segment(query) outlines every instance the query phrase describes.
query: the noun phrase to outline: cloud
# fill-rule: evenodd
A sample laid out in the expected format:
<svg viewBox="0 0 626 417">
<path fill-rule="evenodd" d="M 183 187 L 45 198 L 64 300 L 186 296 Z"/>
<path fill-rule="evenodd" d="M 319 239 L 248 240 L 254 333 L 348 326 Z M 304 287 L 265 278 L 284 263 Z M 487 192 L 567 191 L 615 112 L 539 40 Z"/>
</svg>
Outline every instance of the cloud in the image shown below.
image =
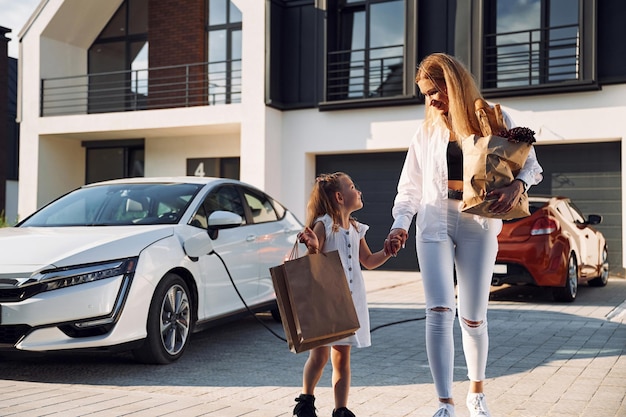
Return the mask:
<svg viewBox="0 0 626 417">
<path fill-rule="evenodd" d="M 24 26 L 38 5 L 41 0 L 0 0 L 0 25 L 12 30 L 6 36 L 12 40 L 8 42 L 9 56 L 16 58 L 18 57 L 18 47 L 17 36 Z"/>
</svg>

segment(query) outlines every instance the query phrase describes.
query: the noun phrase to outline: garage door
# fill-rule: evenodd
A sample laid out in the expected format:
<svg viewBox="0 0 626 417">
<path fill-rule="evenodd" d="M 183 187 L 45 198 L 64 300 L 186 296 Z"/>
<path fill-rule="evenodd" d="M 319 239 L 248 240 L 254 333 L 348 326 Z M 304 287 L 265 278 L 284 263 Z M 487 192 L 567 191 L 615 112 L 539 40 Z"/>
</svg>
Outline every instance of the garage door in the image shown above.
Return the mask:
<svg viewBox="0 0 626 417">
<path fill-rule="evenodd" d="M 324 155 L 316 157 L 316 173 L 330 173 L 340 171 L 349 174 L 363 194 L 364 208 L 354 213 L 357 220 L 370 226 L 366 239 L 372 251 L 380 250 L 393 222 L 391 211 L 396 193 L 397 184 L 404 161 L 406 152 L 391 152 L 387 153 L 373 153 L 342 155 Z M 392 258 L 379 268 L 386 270 L 418 270 L 415 249 L 415 228 L 414 223 L 409 231 L 411 237 L 404 248 L 396 258 Z"/>
<path fill-rule="evenodd" d="M 621 263 L 622 256 L 621 177 L 621 142 L 606 142 L 589 144 L 545 145 L 536 146 L 537 156 L 544 170 L 544 181 L 531 189 L 531 194 L 562 195 L 569 197 L 585 215 L 592 214 L 602 215 L 603 221 L 597 228 L 605 235 L 609 248 L 609 258 L 612 273 L 623 274 Z M 388 152 L 342 155 L 321 155 L 316 158 L 317 173 L 327 173 L 341 171 L 348 173 L 363 192 L 364 208 L 354 214 L 358 220 L 371 226 L 366 238 L 373 252 L 380 249 L 392 223 L 391 209 L 396 192 L 396 187 L 406 152 Z M 413 223 L 410 232 L 410 238 L 405 249 L 401 251 L 398 257 L 391 260 L 379 268 L 387 270 L 417 270 L 418 266 L 415 254 L 415 227 Z"/>
</svg>

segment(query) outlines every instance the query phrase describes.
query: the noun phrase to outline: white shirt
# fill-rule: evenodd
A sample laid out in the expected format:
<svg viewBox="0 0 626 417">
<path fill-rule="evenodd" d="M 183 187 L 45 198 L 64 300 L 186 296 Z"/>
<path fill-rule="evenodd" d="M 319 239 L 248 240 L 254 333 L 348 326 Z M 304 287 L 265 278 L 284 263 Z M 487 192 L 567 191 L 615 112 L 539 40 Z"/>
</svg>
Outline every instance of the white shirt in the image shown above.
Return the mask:
<svg viewBox="0 0 626 417">
<path fill-rule="evenodd" d="M 400 228 L 408 231 L 410 225 L 414 215 L 417 214 L 416 224 L 418 239 L 425 241 L 442 241 L 446 239 L 447 231 L 447 212 L 448 174 L 446 154 L 450 133 L 448 129 L 437 123 L 430 124 L 422 123 L 412 138 L 398 184 L 397 193 L 392 211 L 394 221 L 392 228 Z M 537 160 L 535 150 L 531 146 L 531 150 L 523 167 L 516 178 L 521 179 L 529 186 L 537 184 L 542 180 L 542 169 Z M 493 222 L 501 223 L 501 220 L 476 216 L 476 220 L 486 228 Z M 512 126 L 510 119 L 504 115 L 507 126 Z"/>
</svg>

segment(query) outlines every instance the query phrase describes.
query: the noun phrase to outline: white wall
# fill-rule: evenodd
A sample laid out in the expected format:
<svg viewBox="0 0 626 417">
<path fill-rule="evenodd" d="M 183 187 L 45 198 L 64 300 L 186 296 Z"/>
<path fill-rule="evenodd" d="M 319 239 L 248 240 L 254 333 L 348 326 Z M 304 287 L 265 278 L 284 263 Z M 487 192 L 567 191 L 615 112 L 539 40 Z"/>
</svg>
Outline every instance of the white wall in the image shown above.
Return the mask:
<svg viewBox="0 0 626 417">
<path fill-rule="evenodd" d="M 20 219 L 18 216 L 17 206 L 18 192 L 18 182 L 10 180 L 6 182 L 6 200 L 5 215 L 5 219 L 8 224 L 13 225 L 17 223 Z"/>
<path fill-rule="evenodd" d="M 223 135 L 179 137 L 159 137 L 151 138 L 145 142 L 145 176 L 177 176 L 186 175 L 186 161 L 190 158 L 207 158 L 236 157 L 240 155 L 239 143 L 239 134 L 225 134 Z"/>
<path fill-rule="evenodd" d="M 73 139 L 42 137 L 39 142 L 39 169 L 40 167 L 38 182 L 39 191 L 37 201 L 37 207 L 40 207 L 73 189 L 85 184 L 85 149 L 79 140 Z M 20 212 L 20 217 L 23 217 L 25 213 Z"/>
</svg>

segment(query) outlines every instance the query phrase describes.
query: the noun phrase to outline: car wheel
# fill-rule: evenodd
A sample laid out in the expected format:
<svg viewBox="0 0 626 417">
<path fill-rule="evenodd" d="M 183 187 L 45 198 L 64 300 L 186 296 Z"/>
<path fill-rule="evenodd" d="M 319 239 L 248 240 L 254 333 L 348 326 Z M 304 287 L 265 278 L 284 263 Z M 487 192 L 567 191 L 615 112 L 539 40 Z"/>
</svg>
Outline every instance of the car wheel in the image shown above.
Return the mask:
<svg viewBox="0 0 626 417">
<path fill-rule="evenodd" d="M 608 281 L 609 273 L 608 250 L 606 245 L 603 250 L 602 257 L 602 263 L 599 277 L 593 279 L 588 282 L 589 286 L 596 287 L 602 287 L 607 285 Z"/>
<path fill-rule="evenodd" d="M 158 285 L 151 302 L 147 323 L 147 336 L 142 346 L 133 352 L 136 359 L 144 363 L 159 364 L 165 364 L 170 363 L 180 358 L 189 342 L 192 326 L 192 303 L 187 284 L 181 277 L 175 274 L 166 274 Z"/>
<path fill-rule="evenodd" d="M 557 287 L 553 289 L 553 297 L 555 301 L 572 302 L 576 299 L 578 284 L 578 275 L 577 264 L 575 255 L 571 253 L 569 258 L 568 265 L 567 274 L 564 287 Z"/>
<path fill-rule="evenodd" d="M 280 312 L 278 308 L 277 308 L 270 310 L 272 318 L 277 322 L 280 323 L 282 322 Z"/>
</svg>

